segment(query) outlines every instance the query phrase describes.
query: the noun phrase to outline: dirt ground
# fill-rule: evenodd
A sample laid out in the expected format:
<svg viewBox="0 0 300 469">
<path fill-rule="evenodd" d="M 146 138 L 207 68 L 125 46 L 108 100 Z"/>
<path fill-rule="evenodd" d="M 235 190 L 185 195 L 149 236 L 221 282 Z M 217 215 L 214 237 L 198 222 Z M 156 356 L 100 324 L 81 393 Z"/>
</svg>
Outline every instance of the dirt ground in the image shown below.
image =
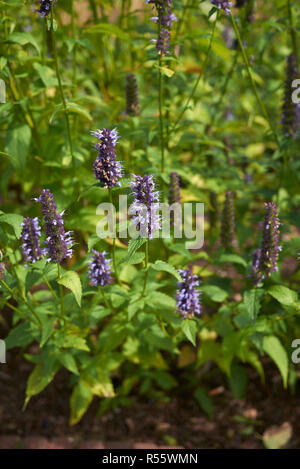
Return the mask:
<svg viewBox="0 0 300 469">
<path fill-rule="evenodd" d="M 214 400 L 215 416 L 213 421 L 209 420 L 192 399 L 185 395 L 174 399 L 169 403 L 156 402 L 137 397 L 133 399 L 133 406 L 118 408 L 113 412 L 109 412 L 100 418 L 96 416 L 100 400 L 96 398 L 87 413 L 79 424 L 73 427 L 69 426 L 69 374 L 62 369 L 51 384 L 39 395 L 32 398 L 25 412 L 22 411 L 26 382 L 32 366 L 16 352 L 8 351 L 7 364 L 0 366 L 0 448 L 164 448 L 168 447 L 195 448 L 235 448 L 250 449 L 263 448 L 262 437 L 265 431 L 288 422 L 292 429 L 292 435 L 286 447 L 293 448 L 300 448 L 300 387 L 294 397 L 282 390 L 282 383 L 277 371 L 270 362 L 264 365 L 267 372 L 266 386 L 262 387 L 255 372 L 249 370 L 249 387 L 246 399 L 235 399 L 227 389 L 227 385 L 222 376 L 217 374 L 210 386 L 206 383 Z"/>
</svg>

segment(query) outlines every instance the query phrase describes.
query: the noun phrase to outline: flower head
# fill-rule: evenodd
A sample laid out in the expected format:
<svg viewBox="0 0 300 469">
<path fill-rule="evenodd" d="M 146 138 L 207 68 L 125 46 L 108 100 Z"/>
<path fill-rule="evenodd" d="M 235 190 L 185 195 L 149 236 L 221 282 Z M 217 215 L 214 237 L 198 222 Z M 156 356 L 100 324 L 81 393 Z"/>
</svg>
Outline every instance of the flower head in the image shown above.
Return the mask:
<svg viewBox="0 0 300 469">
<path fill-rule="evenodd" d="M 52 4 L 54 8 L 55 4 L 55 0 L 39 0 L 40 4 L 41 4 L 40 8 L 36 10 L 40 15 L 42 18 L 47 16 L 50 13 L 51 9 L 51 4 Z"/>
<path fill-rule="evenodd" d="M 89 262 L 89 266 L 88 275 L 90 279 L 93 286 L 104 286 L 110 283 L 112 279 L 110 272 L 111 270 L 110 264 L 111 260 L 105 258 L 106 251 L 101 252 L 95 251 L 97 250 L 92 250 L 91 259 Z"/>
<path fill-rule="evenodd" d="M 139 98 L 138 87 L 135 75 L 133 74 L 128 74 L 126 78 L 127 83 L 126 84 L 126 114 L 127 114 L 131 116 L 135 116 L 140 114 L 140 109 Z"/>
<path fill-rule="evenodd" d="M 231 1 L 221 0 L 211 0 L 211 3 L 217 7 L 219 9 L 223 9 L 226 14 L 229 15 L 231 12 L 230 7 L 232 7 L 232 3 Z"/>
<path fill-rule="evenodd" d="M 146 4 L 153 4 L 156 9 L 156 15 L 151 18 L 155 23 L 159 23 L 159 36 L 157 40 L 155 40 L 156 44 L 156 48 L 159 55 L 163 55 L 167 53 L 169 48 L 170 40 L 170 30 L 172 26 L 173 21 L 177 21 L 177 17 L 172 11 L 172 0 L 146 0 Z"/>
<path fill-rule="evenodd" d="M 185 270 L 178 270 L 182 278 L 182 282 L 178 282 L 178 288 L 176 297 L 177 309 L 183 316 L 185 318 L 190 318 L 196 315 L 200 315 L 201 311 L 200 302 L 200 293 L 195 287 L 199 286 L 199 280 L 197 275 L 192 275 L 190 268 Z"/>
<path fill-rule="evenodd" d="M 133 180 L 131 184 L 132 194 L 134 197 L 133 203 L 130 207 L 130 214 L 135 213 L 137 214 L 133 219 L 142 237 L 152 238 L 154 232 L 160 229 L 160 217 L 157 212 L 159 207 L 159 193 L 155 189 L 155 184 L 152 175 L 145 175 L 142 177 L 137 175 L 133 175 Z"/>
<path fill-rule="evenodd" d="M 293 54 L 289 54 L 287 61 L 287 68 L 284 98 L 282 109 L 281 121 L 284 134 L 287 136 L 295 137 L 299 129 L 300 117 L 300 107 L 298 103 L 294 103 L 292 99 L 293 87 L 293 81 L 299 77 L 297 62 L 297 57 Z"/>
<path fill-rule="evenodd" d="M 26 217 L 22 224 L 22 231 L 21 235 L 22 243 L 22 248 L 23 254 L 27 262 L 33 263 L 42 258 L 46 250 L 41 249 L 40 244 L 41 229 L 39 224 L 38 217 L 34 218 Z"/>
<path fill-rule="evenodd" d="M 280 222 L 279 222 L 277 205 L 273 201 L 265 204 L 266 209 L 266 213 L 264 218 L 263 227 L 263 233 L 261 251 L 259 262 L 259 270 L 263 278 L 270 275 L 272 271 L 273 272 L 277 270 L 277 263 L 279 252 L 281 248 L 279 245 L 279 230 Z"/>
<path fill-rule="evenodd" d="M 232 246 L 234 238 L 235 218 L 234 213 L 234 209 L 233 192 L 228 191 L 225 196 L 225 200 L 221 220 L 221 240 L 222 246 L 226 249 Z"/>
<path fill-rule="evenodd" d="M 65 232 L 62 214 L 58 214 L 56 205 L 54 201 L 52 193 L 48 189 L 44 189 L 39 198 L 35 200 L 41 203 L 45 224 L 47 252 L 51 261 L 59 263 L 68 257 L 72 257 L 72 249 L 73 242 L 70 231 Z"/>
<path fill-rule="evenodd" d="M 118 134 L 116 129 L 111 130 L 105 128 L 102 130 L 92 131 L 91 133 L 99 139 L 99 142 L 94 146 L 98 153 L 97 157 L 93 165 L 96 179 L 106 188 L 111 188 L 120 184 L 119 180 L 122 176 L 122 167 L 120 163 L 116 161 L 115 148 L 118 138 Z"/>
</svg>

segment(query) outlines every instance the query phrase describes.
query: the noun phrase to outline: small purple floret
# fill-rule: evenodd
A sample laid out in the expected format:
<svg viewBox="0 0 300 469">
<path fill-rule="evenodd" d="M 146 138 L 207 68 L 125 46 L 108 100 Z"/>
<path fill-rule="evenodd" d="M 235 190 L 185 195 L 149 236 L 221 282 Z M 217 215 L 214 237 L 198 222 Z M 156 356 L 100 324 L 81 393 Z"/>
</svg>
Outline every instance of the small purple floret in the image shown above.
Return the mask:
<svg viewBox="0 0 300 469">
<path fill-rule="evenodd" d="M 102 130 L 91 131 L 92 135 L 98 138 L 99 142 L 95 145 L 95 149 L 98 151 L 98 155 L 93 165 L 96 179 L 106 188 L 112 188 L 117 185 L 120 185 L 119 179 L 122 177 L 122 166 L 120 162 L 116 161 L 115 147 L 119 137 L 116 129 L 111 130 L 105 128 Z"/>
<path fill-rule="evenodd" d="M 22 251 L 25 258 L 26 262 L 33 263 L 42 258 L 46 250 L 41 249 L 40 244 L 41 230 L 37 216 L 36 218 L 25 217 L 22 225 L 22 231 L 21 235 L 22 245 Z"/>
<path fill-rule="evenodd" d="M 197 275 L 192 275 L 190 268 L 185 270 L 178 270 L 182 278 L 182 282 L 178 282 L 178 288 L 176 297 L 177 309 L 183 316 L 185 318 L 191 318 L 195 315 L 200 315 L 201 311 L 200 300 L 200 291 L 195 288 L 199 285 L 199 279 Z"/>
<path fill-rule="evenodd" d="M 110 272 L 111 272 L 110 259 L 105 259 L 105 251 L 101 252 L 95 251 L 97 250 L 92 250 L 91 259 L 89 262 L 89 266 L 88 275 L 90 279 L 93 286 L 104 286 L 110 283 L 112 279 Z"/>
</svg>

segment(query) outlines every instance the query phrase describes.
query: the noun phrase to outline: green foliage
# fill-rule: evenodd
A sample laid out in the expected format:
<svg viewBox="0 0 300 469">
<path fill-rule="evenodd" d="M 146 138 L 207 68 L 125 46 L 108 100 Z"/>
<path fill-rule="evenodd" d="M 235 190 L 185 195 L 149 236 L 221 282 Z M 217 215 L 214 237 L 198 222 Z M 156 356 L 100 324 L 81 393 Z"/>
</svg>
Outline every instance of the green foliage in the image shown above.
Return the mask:
<svg viewBox="0 0 300 469">
<path fill-rule="evenodd" d="M 300 251 L 299 132 L 294 138 L 284 135 L 279 123 L 284 91 L 287 55 L 294 51 L 300 28 L 300 14 L 292 6 L 293 29 L 285 3 L 280 0 L 259 5 L 255 23 L 249 23 L 244 7 L 232 11 L 246 49 L 243 53 L 236 47 L 233 23 L 220 10 L 216 24 L 216 11 L 208 0 L 199 2 L 173 2 L 178 21 L 172 27 L 170 52 L 159 57 L 154 42 L 158 30 L 151 20 L 151 7 L 141 0 L 138 10 L 129 9 L 131 2 L 125 0 L 123 12 L 116 1 L 100 1 L 103 14 L 87 7 L 85 18 L 79 8 L 69 24 L 64 13 L 71 15 L 71 2 L 56 2 L 54 23 L 37 17 L 29 1 L 0 2 L 1 22 L 0 79 L 4 81 L 6 90 L 5 102 L 0 104 L 0 182 L 1 192 L 0 231 L 0 262 L 5 264 L 5 277 L 0 283 L 0 307 L 11 312 L 13 326 L 5 338 L 7 350 L 17 348 L 34 365 L 28 379 L 24 406 L 30 405 L 30 399 L 44 390 L 62 367 L 70 373 L 70 425 L 78 424 L 94 398 L 99 400 L 99 414 L 122 405 L 130 405 L 132 395 L 140 394 L 153 399 L 170 399 L 178 394 L 189 393 L 208 416 L 213 419 L 213 399 L 208 391 L 211 368 L 225 375 L 228 388 L 237 399 L 247 394 L 249 368 L 254 368 L 264 384 L 266 366 L 273 361 L 282 377 L 283 387 L 294 387 L 298 374 L 290 358 L 292 341 L 300 335 L 299 284 L 300 278 L 298 255 Z M 98 238 L 97 229 L 105 215 L 97 211 L 97 206 L 112 199 L 117 211 L 117 226 L 120 231 L 128 226 L 117 206 L 119 194 L 132 201 L 130 185 L 132 174 L 153 174 L 161 201 L 167 201 L 170 173 L 176 171 L 180 178 L 182 203 L 205 203 L 204 244 L 200 249 L 187 249 L 188 237 L 176 238 L 172 225 L 169 238 Z M 46 247 L 41 208 L 32 199 L 39 196 L 43 187 L 52 191 L 59 212 L 64 211 L 65 230 L 71 230 L 75 241 L 73 257 L 58 265 L 45 259 L 26 265 L 20 239 L 24 217 L 39 217 L 42 228 L 42 246 Z M 280 251 L 276 270 L 256 286 L 251 276 L 253 252 L 261 247 L 264 201 L 278 204 L 280 223 Z M 117 128 L 120 138 L 116 147 L 117 160 L 122 162 L 124 173 L 120 184 L 109 193 L 95 180 L 92 167 L 96 154 L 92 146 L 96 141 L 89 131 L 104 128 Z M 200 278 L 201 315 L 184 318 L 177 309 L 176 296 L 182 278 L 178 270 L 189 268 Z M 102 287 L 92 287 L 87 275 L 89 255 L 92 249 L 106 252 L 111 261 L 112 282 Z M 235 231 L 230 250 L 220 246 L 220 216 L 227 190 L 234 193 Z M 131 117 L 126 115 L 126 76 L 129 72 L 137 76 L 141 114 Z M 278 443 L 265 442 L 268 448 Z"/>
</svg>

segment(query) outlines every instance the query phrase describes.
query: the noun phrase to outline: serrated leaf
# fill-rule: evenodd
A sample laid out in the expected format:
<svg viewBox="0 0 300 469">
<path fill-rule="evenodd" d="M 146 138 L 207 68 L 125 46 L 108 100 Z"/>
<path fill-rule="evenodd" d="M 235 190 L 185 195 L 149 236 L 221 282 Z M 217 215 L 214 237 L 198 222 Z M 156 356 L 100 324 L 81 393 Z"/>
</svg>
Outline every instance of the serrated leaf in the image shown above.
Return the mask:
<svg viewBox="0 0 300 469">
<path fill-rule="evenodd" d="M 179 273 L 174 267 L 166 262 L 159 260 L 157 260 L 153 265 L 152 263 L 151 268 L 158 271 L 164 271 L 169 273 L 175 277 L 178 281 L 182 281 L 181 275 Z"/>
<path fill-rule="evenodd" d="M 195 346 L 196 346 L 196 339 L 197 329 L 197 325 L 195 321 L 189 319 L 185 319 L 182 323 L 182 330 L 186 336 L 189 341 Z"/>
<path fill-rule="evenodd" d="M 203 293 L 210 299 L 213 301 L 218 302 L 222 302 L 228 297 L 228 293 L 224 290 L 217 286 L 213 285 L 206 285 L 201 288 Z"/>
<path fill-rule="evenodd" d="M 23 173 L 26 165 L 27 155 L 31 140 L 31 130 L 29 126 L 25 124 L 20 124 L 13 127 L 9 127 L 6 135 L 5 144 L 5 151 L 9 156 L 11 162 L 15 169 L 21 173 Z"/>
<path fill-rule="evenodd" d="M 9 34 L 5 42 L 7 43 L 18 44 L 23 46 L 27 44 L 30 44 L 33 45 L 39 54 L 40 52 L 39 46 L 35 39 L 30 33 L 26 32 L 14 32 L 10 34 Z"/>
<path fill-rule="evenodd" d="M 78 274 L 74 271 L 65 271 L 63 274 L 57 281 L 60 285 L 62 285 L 71 290 L 79 306 L 81 306 L 82 288 L 80 278 Z"/>
<path fill-rule="evenodd" d="M 298 297 L 297 292 L 294 291 L 284 286 L 280 285 L 275 285 L 277 286 L 273 286 L 268 289 L 268 293 L 276 299 L 277 301 L 286 306 L 297 306 L 298 304 Z"/>
<path fill-rule="evenodd" d="M 245 308 L 246 306 L 247 313 L 251 319 L 251 320 L 255 320 L 257 318 L 261 305 L 260 306 L 260 301 L 264 294 L 264 291 L 260 289 L 252 289 L 250 290 L 245 292 L 243 297 Z"/>
<path fill-rule="evenodd" d="M 13 229 L 15 233 L 16 238 L 19 239 L 22 231 L 22 227 L 21 225 L 23 221 L 23 217 L 21 215 L 17 214 L 7 214 L 1 213 L 0 216 L 0 224 L 5 223 L 11 226 L 12 226 Z"/>
</svg>

